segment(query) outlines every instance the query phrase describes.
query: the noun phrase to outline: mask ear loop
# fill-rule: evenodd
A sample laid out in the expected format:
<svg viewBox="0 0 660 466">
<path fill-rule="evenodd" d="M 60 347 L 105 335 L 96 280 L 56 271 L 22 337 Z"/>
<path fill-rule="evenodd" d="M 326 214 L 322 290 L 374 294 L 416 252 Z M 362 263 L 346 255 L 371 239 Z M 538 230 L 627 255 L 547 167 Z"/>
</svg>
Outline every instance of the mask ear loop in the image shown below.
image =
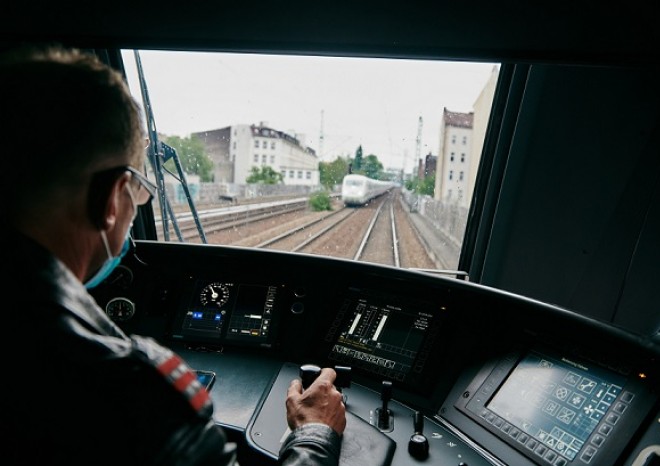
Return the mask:
<svg viewBox="0 0 660 466">
<path fill-rule="evenodd" d="M 110 250 L 109 244 L 105 230 L 101 230 L 100 233 L 108 258 L 110 261 L 113 257 Z"/>
<path fill-rule="evenodd" d="M 134 213 L 133 218 L 129 227 L 129 251 L 136 260 L 143 265 L 147 266 L 148 264 L 141 259 L 139 257 L 136 253 L 136 244 L 130 232 L 133 226 L 133 222 L 138 214 L 138 210 L 139 206 L 137 204 L 131 188 L 127 182 L 126 186 L 128 189 L 128 193 L 133 205 L 134 209 Z"/>
</svg>

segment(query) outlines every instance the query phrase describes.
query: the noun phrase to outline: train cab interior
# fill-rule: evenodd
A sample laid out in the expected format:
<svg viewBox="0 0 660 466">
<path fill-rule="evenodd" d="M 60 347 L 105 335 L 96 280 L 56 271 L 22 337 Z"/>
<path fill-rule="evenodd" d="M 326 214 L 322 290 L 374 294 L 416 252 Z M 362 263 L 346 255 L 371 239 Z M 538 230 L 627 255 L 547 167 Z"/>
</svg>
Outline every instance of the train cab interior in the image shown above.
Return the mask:
<svg viewBox="0 0 660 466">
<path fill-rule="evenodd" d="M 92 50 L 122 71 L 126 68 L 125 50 L 200 52 L 499 63 L 499 70 L 456 270 L 442 271 L 411 269 L 312 254 L 164 239 L 157 229 L 160 213 L 154 205 L 142 206 L 133 228 L 134 249 L 123 260 L 118 272 L 92 292 L 102 309 L 116 299 L 134 304 L 127 318 L 119 307 L 113 317 L 124 331 L 153 337 L 179 353 L 195 369 L 215 372 L 215 381 L 209 390 L 215 406 L 215 420 L 239 446 L 241 466 L 274 464 L 286 429 L 284 395 L 291 378 L 313 376 L 315 367 L 336 367 L 349 418 L 339 464 L 477 466 L 636 466 L 660 464 L 660 67 L 657 13 L 649 1 L 612 5 L 587 1 L 558 4 L 531 2 L 368 2 L 312 3 L 194 2 L 170 4 L 114 2 L 96 8 L 53 3 L 4 5 L 0 21 L 0 46 L 53 42 Z M 202 299 L 223 299 L 227 304 L 224 327 L 194 323 Z M 260 332 L 241 332 L 246 320 L 259 314 Z"/>
</svg>

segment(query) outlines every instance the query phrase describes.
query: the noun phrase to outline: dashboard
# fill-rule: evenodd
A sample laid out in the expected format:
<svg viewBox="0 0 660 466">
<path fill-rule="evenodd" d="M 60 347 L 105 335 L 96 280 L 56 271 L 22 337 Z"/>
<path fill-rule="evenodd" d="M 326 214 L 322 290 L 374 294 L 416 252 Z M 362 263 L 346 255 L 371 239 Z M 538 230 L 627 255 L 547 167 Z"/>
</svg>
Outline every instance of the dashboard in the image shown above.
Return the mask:
<svg viewBox="0 0 660 466">
<path fill-rule="evenodd" d="M 210 393 L 215 405 L 215 419 L 254 456 L 254 464 L 275 462 L 280 443 L 287 432 L 283 393 L 304 364 L 336 367 L 348 375 L 342 389 L 350 416 L 342 450 L 342 464 L 355 464 L 366 453 L 370 464 L 517 465 L 644 465 L 660 458 L 660 344 L 551 305 L 460 280 L 376 265 L 308 255 L 218 246 L 136 241 L 135 253 L 127 255 L 115 273 L 93 291 L 98 302 L 126 332 L 152 336 L 181 354 L 194 369 L 216 372 L 217 378 Z M 416 442 L 424 440 L 428 454 Z"/>
</svg>

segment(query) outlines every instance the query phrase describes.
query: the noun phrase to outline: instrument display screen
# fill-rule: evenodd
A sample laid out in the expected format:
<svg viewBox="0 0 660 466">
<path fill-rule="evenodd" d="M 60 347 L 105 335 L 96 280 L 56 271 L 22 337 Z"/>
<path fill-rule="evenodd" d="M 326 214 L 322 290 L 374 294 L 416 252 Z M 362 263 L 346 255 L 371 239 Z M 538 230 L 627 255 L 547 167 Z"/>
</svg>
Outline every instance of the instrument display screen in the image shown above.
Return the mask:
<svg viewBox="0 0 660 466">
<path fill-rule="evenodd" d="M 420 380 L 423 374 L 428 360 L 431 356 L 431 349 L 442 319 L 440 306 L 435 306 L 423 301 L 405 301 L 362 290 L 350 294 L 344 301 L 341 309 L 334 323 L 326 335 L 326 341 L 332 343 L 328 357 L 333 361 L 379 375 L 394 381 L 407 382 L 412 384 L 414 380 Z"/>
<path fill-rule="evenodd" d="M 192 288 L 192 292 L 185 298 L 175 321 L 172 337 L 179 340 L 212 343 L 224 343 L 255 344 L 261 346 L 269 346 L 274 337 L 274 326 L 277 318 L 275 307 L 278 290 L 277 286 L 254 284 L 237 284 L 218 281 L 197 280 Z"/>
</svg>

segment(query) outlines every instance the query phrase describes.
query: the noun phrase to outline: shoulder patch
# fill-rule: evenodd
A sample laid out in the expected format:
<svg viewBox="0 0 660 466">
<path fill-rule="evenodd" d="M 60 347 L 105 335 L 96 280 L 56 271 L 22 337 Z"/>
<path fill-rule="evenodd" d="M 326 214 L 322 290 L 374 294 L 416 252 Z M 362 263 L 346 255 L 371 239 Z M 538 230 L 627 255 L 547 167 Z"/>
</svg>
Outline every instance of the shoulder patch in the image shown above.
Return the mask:
<svg viewBox="0 0 660 466">
<path fill-rule="evenodd" d="M 132 335 L 133 348 L 168 381 L 178 392 L 182 394 L 194 410 L 202 415 L 210 415 L 212 410 L 212 402 L 206 389 L 198 380 L 196 375 L 192 369 L 175 353 L 169 349 L 162 346 L 153 339 L 136 335 Z"/>
</svg>

